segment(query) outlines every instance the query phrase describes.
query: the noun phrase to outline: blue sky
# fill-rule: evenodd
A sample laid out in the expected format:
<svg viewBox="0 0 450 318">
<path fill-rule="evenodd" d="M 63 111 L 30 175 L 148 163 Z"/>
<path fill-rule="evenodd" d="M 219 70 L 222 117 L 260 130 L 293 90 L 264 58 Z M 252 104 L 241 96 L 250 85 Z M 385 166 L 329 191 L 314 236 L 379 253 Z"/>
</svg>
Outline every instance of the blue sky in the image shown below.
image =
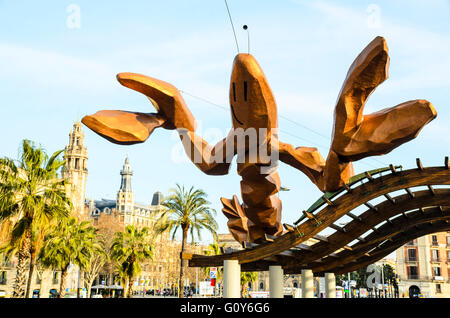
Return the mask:
<svg viewBox="0 0 450 318">
<path fill-rule="evenodd" d="M 50 152 L 63 148 L 68 141 L 68 134 L 75 120 L 102 109 L 117 109 L 150 112 L 154 109 L 145 97 L 120 85 L 114 77 L 118 72 L 138 72 L 167 81 L 184 91 L 220 105 L 216 106 L 185 94 L 186 101 L 200 125 L 199 134 L 212 143 L 222 138 L 231 126 L 228 104 L 228 83 L 236 47 L 223 0 L 159 1 L 32 1 L 0 0 L 0 147 L 0 156 L 16 157 L 21 140 L 25 138 L 38 142 Z M 384 156 L 355 163 L 356 173 L 390 164 L 401 164 L 406 168 L 415 166 L 415 157 L 420 157 L 424 165 L 442 165 L 444 156 L 449 155 L 450 135 L 450 109 L 448 103 L 450 80 L 450 1 L 441 0 L 375 1 L 283 1 L 229 0 L 241 51 L 247 52 L 247 36 L 242 29 L 243 24 L 248 24 L 251 38 L 250 51 L 262 66 L 276 97 L 279 109 L 280 140 L 298 146 L 316 146 L 326 158 L 330 141 L 334 105 L 349 66 L 362 49 L 378 34 L 387 38 L 391 57 L 390 78 L 373 93 L 365 109 L 367 113 L 414 99 L 427 99 L 434 104 L 439 117 L 423 129 L 417 139 Z M 144 145 L 120 146 L 109 143 L 85 128 L 86 140 L 89 155 L 87 195 L 91 198 L 114 198 L 120 184 L 119 172 L 128 153 L 134 171 L 133 184 L 137 201 L 148 204 L 154 191 L 166 193 L 177 183 L 206 189 L 212 205 L 216 210 L 221 232 L 227 232 L 226 219 L 221 213 L 220 196 L 229 198 L 240 193 L 239 180 L 234 163 L 228 176 L 206 176 L 187 160 L 174 160 L 180 145 L 171 131 L 157 130 Z M 283 222 L 291 223 L 322 194 L 300 172 L 281 164 L 279 171 L 283 185 L 292 191 L 280 193 L 283 204 Z M 71 18 L 71 4 L 80 10 L 80 28 L 73 28 L 66 21 Z"/>
</svg>

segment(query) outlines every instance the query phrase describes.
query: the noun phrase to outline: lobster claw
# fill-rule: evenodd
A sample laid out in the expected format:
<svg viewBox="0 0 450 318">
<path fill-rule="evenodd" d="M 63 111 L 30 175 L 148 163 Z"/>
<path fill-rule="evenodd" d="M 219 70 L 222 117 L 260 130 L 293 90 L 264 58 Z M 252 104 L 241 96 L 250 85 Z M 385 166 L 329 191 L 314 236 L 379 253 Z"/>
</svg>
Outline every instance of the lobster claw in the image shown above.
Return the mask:
<svg viewBox="0 0 450 318">
<path fill-rule="evenodd" d="M 117 75 L 117 80 L 124 86 L 139 92 L 147 96 L 158 112 L 158 115 L 167 119 L 163 126 L 165 129 L 185 129 L 189 131 L 195 131 L 196 125 L 194 117 L 188 108 L 178 89 L 172 85 L 166 82 L 140 74 L 130 73 L 121 73 Z"/>
<path fill-rule="evenodd" d="M 157 114 L 150 114 L 134 112 L 130 112 L 117 110 L 103 110 L 91 115 L 87 115 L 82 119 L 82 123 L 104 138 L 114 143 L 124 145 L 128 145 L 145 142 L 155 128 L 163 126 L 166 122 L 166 119 Z"/>
</svg>

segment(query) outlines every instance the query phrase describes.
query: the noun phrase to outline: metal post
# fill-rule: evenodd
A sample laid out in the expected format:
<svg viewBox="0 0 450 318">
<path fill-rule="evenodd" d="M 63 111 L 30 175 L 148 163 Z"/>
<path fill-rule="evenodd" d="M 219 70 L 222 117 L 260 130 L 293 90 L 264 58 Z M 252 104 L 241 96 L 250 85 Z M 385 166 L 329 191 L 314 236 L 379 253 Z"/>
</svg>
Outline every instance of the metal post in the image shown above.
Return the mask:
<svg viewBox="0 0 450 318">
<path fill-rule="evenodd" d="M 351 292 L 350 281 L 351 276 L 350 278 L 350 272 L 348 272 L 348 287 L 347 285 L 348 289 L 348 292 L 349 298 L 352 298 Z"/>
<path fill-rule="evenodd" d="M 240 265 L 237 260 L 224 260 L 223 287 L 223 298 L 240 298 Z"/>
<path fill-rule="evenodd" d="M 281 266 L 269 266 L 269 290 L 270 298 L 283 298 L 283 270 Z"/>
</svg>

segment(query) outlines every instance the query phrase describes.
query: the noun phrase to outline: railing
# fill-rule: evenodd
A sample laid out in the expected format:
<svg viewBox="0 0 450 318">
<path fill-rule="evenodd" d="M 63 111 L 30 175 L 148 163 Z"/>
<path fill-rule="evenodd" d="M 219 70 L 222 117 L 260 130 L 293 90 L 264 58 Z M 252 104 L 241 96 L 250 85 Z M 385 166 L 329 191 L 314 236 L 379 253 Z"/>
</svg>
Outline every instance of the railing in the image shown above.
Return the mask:
<svg viewBox="0 0 450 318">
<path fill-rule="evenodd" d="M 417 257 L 407 257 L 406 261 L 409 262 L 417 262 Z"/>
<path fill-rule="evenodd" d="M 434 246 L 439 246 L 439 243 L 436 241 L 432 241 L 431 245 Z"/>
<path fill-rule="evenodd" d="M 407 275 L 407 280 L 419 280 L 420 278 L 420 276 L 418 275 Z"/>
</svg>

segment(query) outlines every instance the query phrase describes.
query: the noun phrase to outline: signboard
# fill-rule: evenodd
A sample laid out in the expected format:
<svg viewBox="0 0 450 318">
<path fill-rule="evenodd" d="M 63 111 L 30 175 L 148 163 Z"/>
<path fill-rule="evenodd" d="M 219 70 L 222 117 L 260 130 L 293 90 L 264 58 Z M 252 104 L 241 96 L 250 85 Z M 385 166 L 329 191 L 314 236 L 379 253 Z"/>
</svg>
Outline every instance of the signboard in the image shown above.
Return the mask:
<svg viewBox="0 0 450 318">
<path fill-rule="evenodd" d="M 324 292 L 324 294 L 326 290 L 325 283 L 325 277 L 320 277 L 319 280 L 319 290 L 320 292 Z"/>
<path fill-rule="evenodd" d="M 203 281 L 199 282 L 199 294 L 202 295 L 213 295 L 214 293 L 214 288 L 209 281 Z"/>
<path fill-rule="evenodd" d="M 217 267 L 210 267 L 210 278 L 213 279 L 217 278 Z"/>
<path fill-rule="evenodd" d="M 355 280 L 351 280 L 350 283 L 350 287 L 356 287 L 356 283 L 357 284 Z"/>
<path fill-rule="evenodd" d="M 342 289 L 336 289 L 336 298 L 343 298 L 343 293 Z"/>
<path fill-rule="evenodd" d="M 366 298 L 367 296 L 368 298 L 368 294 L 367 289 L 363 288 L 360 288 L 359 293 L 360 291 L 360 297 Z"/>
<path fill-rule="evenodd" d="M 269 298 L 269 292 L 255 291 L 250 291 L 249 294 L 251 298 Z"/>
</svg>

